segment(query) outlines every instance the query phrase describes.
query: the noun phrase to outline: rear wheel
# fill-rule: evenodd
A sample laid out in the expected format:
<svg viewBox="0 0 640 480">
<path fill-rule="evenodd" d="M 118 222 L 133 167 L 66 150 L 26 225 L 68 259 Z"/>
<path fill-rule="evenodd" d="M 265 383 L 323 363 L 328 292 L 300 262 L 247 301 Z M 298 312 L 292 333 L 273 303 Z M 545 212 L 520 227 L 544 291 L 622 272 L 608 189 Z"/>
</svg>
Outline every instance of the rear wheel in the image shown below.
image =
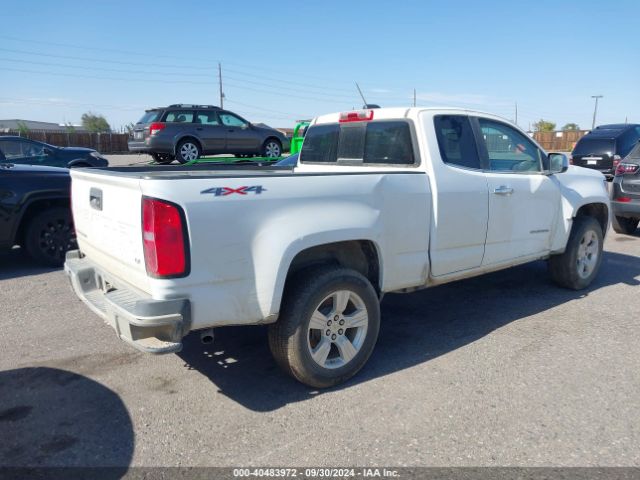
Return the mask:
<svg viewBox="0 0 640 480">
<path fill-rule="evenodd" d="M 552 278 L 558 284 L 563 287 L 575 290 L 586 288 L 593 280 L 597 274 L 602 260 L 603 240 L 603 234 L 600 224 L 592 217 L 583 216 L 575 218 L 566 248 L 565 253 L 551 256 L 549 260 L 549 267 Z"/>
<path fill-rule="evenodd" d="M 318 388 L 329 387 L 343 382 L 358 372 L 367 361 L 375 345 L 379 331 L 380 313 L 378 297 L 370 282 L 358 272 L 340 267 L 332 266 L 308 270 L 291 282 L 284 298 L 279 320 L 269 328 L 269 343 L 274 358 L 285 371 L 304 384 Z"/>
<path fill-rule="evenodd" d="M 640 219 L 636 218 L 627 218 L 623 217 L 615 216 L 612 222 L 612 226 L 615 232 L 622 234 L 628 234 L 630 235 L 634 233 L 638 227 L 639 222 L 640 224 Z"/>
<path fill-rule="evenodd" d="M 44 211 L 33 218 L 27 227 L 24 245 L 29 255 L 39 263 L 55 267 L 63 266 L 65 255 L 68 250 L 77 248 L 76 239 L 71 214 L 68 208 L 56 207 Z"/>
<path fill-rule="evenodd" d="M 201 152 L 200 147 L 196 142 L 190 139 L 182 140 L 177 146 L 176 151 L 176 158 L 180 164 L 184 164 L 196 160 L 201 156 Z"/>
<path fill-rule="evenodd" d="M 278 140 L 274 139 L 268 139 L 264 144 L 262 148 L 261 155 L 268 158 L 277 158 L 281 156 L 282 152 L 282 148 L 281 144 Z"/>
<path fill-rule="evenodd" d="M 169 164 L 173 162 L 174 158 L 173 156 L 169 154 L 153 153 L 151 155 L 154 161 L 159 164 Z"/>
</svg>

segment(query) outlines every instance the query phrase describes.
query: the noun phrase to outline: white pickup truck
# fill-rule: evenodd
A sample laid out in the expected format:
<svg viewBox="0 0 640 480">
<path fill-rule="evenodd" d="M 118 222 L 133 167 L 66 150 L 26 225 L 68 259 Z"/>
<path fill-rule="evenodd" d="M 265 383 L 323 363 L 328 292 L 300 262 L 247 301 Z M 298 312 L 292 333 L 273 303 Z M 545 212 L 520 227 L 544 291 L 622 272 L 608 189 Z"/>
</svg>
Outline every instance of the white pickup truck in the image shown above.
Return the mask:
<svg viewBox="0 0 640 480">
<path fill-rule="evenodd" d="M 380 320 L 379 302 L 385 292 L 408 292 L 547 258 L 552 278 L 561 286 L 574 289 L 586 288 L 597 274 L 602 258 L 603 241 L 609 222 L 609 201 L 604 177 L 598 172 L 569 165 L 564 154 L 547 154 L 519 128 L 496 116 L 459 109 L 400 108 L 353 111 L 316 117 L 308 129 L 297 164 L 293 167 L 213 167 L 209 166 L 78 169 L 72 170 L 72 204 L 79 249 L 68 254 L 65 267 L 77 296 L 115 329 L 120 338 L 142 351 L 158 353 L 178 352 L 185 334 L 200 329 L 203 340 L 211 341 L 214 326 L 269 324 L 269 343 L 277 363 L 301 382 L 316 387 L 332 386 L 352 376 L 365 364 L 376 343 Z"/>
</svg>

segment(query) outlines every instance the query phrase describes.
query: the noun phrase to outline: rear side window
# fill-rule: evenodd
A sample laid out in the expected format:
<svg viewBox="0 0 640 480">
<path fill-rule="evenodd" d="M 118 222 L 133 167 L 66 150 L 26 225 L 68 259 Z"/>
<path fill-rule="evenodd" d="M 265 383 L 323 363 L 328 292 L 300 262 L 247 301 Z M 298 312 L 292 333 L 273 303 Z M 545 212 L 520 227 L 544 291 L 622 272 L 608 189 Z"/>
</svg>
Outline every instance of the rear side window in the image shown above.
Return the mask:
<svg viewBox="0 0 640 480">
<path fill-rule="evenodd" d="M 303 145 L 300 154 L 300 162 L 323 163 L 335 163 L 337 160 L 337 148 L 339 132 L 339 124 L 328 124 L 326 125 L 318 125 L 310 127 L 306 133 Z"/>
<path fill-rule="evenodd" d="M 573 155 L 607 154 L 613 154 L 615 149 L 615 144 L 613 139 L 609 139 L 595 138 L 586 136 L 578 141 L 573 151 Z"/>
<path fill-rule="evenodd" d="M 334 162 L 341 161 L 368 164 L 391 164 L 406 165 L 415 163 L 410 127 L 407 121 L 378 121 L 369 123 L 363 122 L 344 124 L 315 125 L 309 128 L 306 134 L 300 157 L 301 162 Z"/>
<path fill-rule="evenodd" d="M 167 122 L 185 123 L 189 123 L 193 122 L 194 111 L 174 111 L 168 112 L 166 116 L 164 121 Z"/>
<path fill-rule="evenodd" d="M 444 163 L 466 168 L 481 169 L 481 165 L 470 121 L 468 117 L 459 115 L 439 115 L 434 118 L 435 129 L 441 156 Z"/>
<path fill-rule="evenodd" d="M 160 111 L 154 110 L 152 111 L 147 111 L 143 116 L 138 122 L 138 124 L 144 124 L 153 122 L 157 120 L 160 114 Z"/>
<path fill-rule="evenodd" d="M 363 162 L 368 163 L 391 164 L 414 164 L 414 158 L 411 137 L 411 133 L 407 122 L 399 121 L 390 121 L 388 122 L 375 122 L 367 125 L 364 146 Z"/>
</svg>

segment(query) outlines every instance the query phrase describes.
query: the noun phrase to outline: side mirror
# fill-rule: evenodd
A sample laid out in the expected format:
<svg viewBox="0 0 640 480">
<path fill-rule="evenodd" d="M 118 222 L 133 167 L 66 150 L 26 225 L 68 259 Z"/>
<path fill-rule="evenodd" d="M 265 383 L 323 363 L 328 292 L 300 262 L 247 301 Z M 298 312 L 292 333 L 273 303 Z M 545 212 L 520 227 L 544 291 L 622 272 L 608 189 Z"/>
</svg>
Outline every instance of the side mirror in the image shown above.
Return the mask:
<svg viewBox="0 0 640 480">
<path fill-rule="evenodd" d="M 565 154 L 561 153 L 549 153 L 549 169 L 551 174 L 562 173 L 568 170 L 570 163 L 568 158 Z"/>
</svg>

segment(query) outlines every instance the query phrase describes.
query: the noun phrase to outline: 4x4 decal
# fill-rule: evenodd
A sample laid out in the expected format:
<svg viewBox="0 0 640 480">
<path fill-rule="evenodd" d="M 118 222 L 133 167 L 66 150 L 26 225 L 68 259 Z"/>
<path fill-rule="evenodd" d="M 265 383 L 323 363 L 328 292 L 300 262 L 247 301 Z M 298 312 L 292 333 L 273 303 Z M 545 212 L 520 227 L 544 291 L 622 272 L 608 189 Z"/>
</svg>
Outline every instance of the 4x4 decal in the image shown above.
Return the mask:
<svg viewBox="0 0 640 480">
<path fill-rule="evenodd" d="M 263 186 L 260 185 L 256 186 L 244 186 L 236 188 L 226 187 L 214 187 L 201 191 L 201 194 L 212 194 L 217 197 L 220 196 L 227 196 L 233 194 L 246 195 L 249 193 L 260 194 L 265 191 L 267 191 Z"/>
</svg>

